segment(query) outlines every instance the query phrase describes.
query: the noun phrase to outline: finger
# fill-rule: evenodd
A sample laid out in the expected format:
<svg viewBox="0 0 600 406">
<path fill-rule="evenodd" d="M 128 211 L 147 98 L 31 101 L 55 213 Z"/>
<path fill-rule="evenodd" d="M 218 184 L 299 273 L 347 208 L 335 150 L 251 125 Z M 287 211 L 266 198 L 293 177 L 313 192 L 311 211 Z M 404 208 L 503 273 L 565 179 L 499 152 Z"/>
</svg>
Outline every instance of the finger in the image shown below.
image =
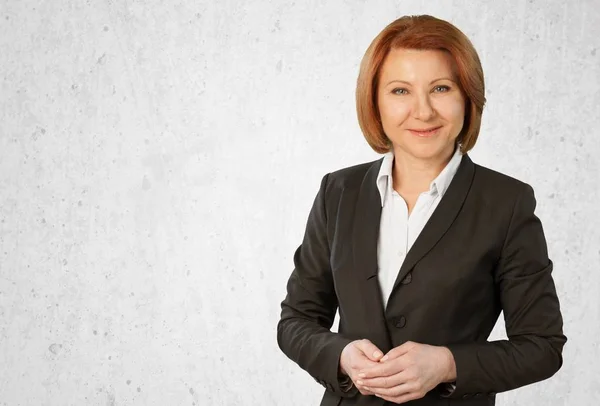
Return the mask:
<svg viewBox="0 0 600 406">
<path fill-rule="evenodd" d="M 415 347 L 416 343 L 415 343 L 411 341 L 408 341 L 403 344 L 390 350 L 385 356 L 381 358 L 381 361 L 384 362 L 388 360 L 398 358 L 407 353 L 413 348 Z"/>
<path fill-rule="evenodd" d="M 372 366 L 363 368 L 358 370 L 358 379 L 364 380 L 373 378 L 382 377 L 388 377 L 393 375 L 399 372 L 395 366 L 391 363 L 383 364 L 379 363 Z"/>
<path fill-rule="evenodd" d="M 375 394 L 375 396 L 379 397 L 389 402 L 391 402 L 397 404 L 402 404 L 411 401 L 423 398 L 424 396 L 425 395 L 417 392 L 411 392 L 409 393 L 398 396 L 387 396 L 383 395 Z"/>
<path fill-rule="evenodd" d="M 364 355 L 372 361 L 378 362 L 384 354 L 383 354 L 381 350 L 370 341 L 366 339 L 362 339 L 357 344 L 358 348 L 364 353 Z"/>
<path fill-rule="evenodd" d="M 366 395 L 369 396 L 374 395 L 374 393 L 364 388 L 357 386 L 357 387 L 359 391 L 362 395 Z"/>
<path fill-rule="evenodd" d="M 361 369 L 358 372 L 358 379 L 367 379 L 392 376 L 402 372 L 408 367 L 407 362 L 404 358 L 397 358 L 395 359 L 389 360 L 386 362 L 381 362 L 377 363 L 372 366 Z"/>
<path fill-rule="evenodd" d="M 392 387 L 386 388 L 376 388 L 366 387 L 367 390 L 371 391 L 375 395 L 390 397 L 396 398 L 402 396 L 415 392 L 413 388 L 412 389 L 410 384 L 399 384 L 401 385 L 396 385 Z"/>
<path fill-rule="evenodd" d="M 356 384 L 360 386 L 368 387 L 370 390 L 385 389 L 390 388 L 397 387 L 402 384 L 406 383 L 406 379 L 404 379 L 402 373 L 398 373 L 390 376 L 380 376 L 372 378 L 358 378 Z"/>
</svg>

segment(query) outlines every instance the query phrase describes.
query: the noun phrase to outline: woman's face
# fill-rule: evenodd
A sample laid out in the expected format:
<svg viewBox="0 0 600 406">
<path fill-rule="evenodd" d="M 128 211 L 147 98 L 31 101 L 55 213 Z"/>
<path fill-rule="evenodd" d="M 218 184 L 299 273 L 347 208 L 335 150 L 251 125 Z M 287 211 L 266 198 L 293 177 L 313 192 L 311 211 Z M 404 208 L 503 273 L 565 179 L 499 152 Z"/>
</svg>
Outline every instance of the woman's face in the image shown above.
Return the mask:
<svg viewBox="0 0 600 406">
<path fill-rule="evenodd" d="M 455 141 L 463 126 L 465 113 L 465 99 L 458 85 L 454 67 L 454 62 L 450 54 L 444 51 L 432 50 L 394 49 L 388 54 L 381 68 L 377 96 L 379 110 L 384 132 L 392 142 L 395 153 L 403 153 L 422 160 L 440 160 L 449 158 L 454 148 Z"/>
</svg>

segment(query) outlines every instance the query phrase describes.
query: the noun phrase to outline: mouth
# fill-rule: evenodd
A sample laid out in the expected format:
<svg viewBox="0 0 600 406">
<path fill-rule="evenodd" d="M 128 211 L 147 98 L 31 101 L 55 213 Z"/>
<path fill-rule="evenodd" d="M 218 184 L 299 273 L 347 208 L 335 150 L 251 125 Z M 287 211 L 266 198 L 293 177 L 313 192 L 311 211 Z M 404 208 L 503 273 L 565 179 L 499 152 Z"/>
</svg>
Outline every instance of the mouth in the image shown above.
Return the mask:
<svg viewBox="0 0 600 406">
<path fill-rule="evenodd" d="M 439 129 L 443 127 L 441 126 L 437 126 L 439 127 L 434 127 L 426 129 L 409 129 L 409 133 L 410 132 L 414 135 L 421 137 L 430 137 L 437 134 Z"/>
</svg>

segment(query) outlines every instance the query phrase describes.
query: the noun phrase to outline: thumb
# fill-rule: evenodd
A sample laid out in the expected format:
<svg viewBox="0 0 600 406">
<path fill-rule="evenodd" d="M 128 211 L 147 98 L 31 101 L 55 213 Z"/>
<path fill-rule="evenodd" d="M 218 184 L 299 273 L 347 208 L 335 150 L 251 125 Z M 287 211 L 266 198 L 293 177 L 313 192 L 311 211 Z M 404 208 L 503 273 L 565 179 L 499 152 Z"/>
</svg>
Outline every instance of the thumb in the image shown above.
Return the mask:
<svg viewBox="0 0 600 406">
<path fill-rule="evenodd" d="M 367 358 L 374 362 L 378 362 L 383 355 L 382 351 L 379 350 L 377 346 L 375 346 L 370 340 L 364 339 L 359 341 L 357 346 L 364 354 Z"/>
</svg>

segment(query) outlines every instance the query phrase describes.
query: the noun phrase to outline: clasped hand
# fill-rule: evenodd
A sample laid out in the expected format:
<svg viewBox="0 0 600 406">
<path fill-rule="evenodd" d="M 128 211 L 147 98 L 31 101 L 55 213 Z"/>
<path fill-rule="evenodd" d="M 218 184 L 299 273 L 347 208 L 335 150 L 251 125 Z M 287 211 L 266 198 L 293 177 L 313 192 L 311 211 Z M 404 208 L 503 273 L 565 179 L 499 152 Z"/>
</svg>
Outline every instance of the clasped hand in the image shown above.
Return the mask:
<svg viewBox="0 0 600 406">
<path fill-rule="evenodd" d="M 453 381 L 456 374 L 454 360 L 452 354 L 448 348 L 416 343 L 409 341 L 393 349 L 384 355 L 375 345 L 368 340 L 357 340 L 347 345 L 342 352 L 340 363 L 341 370 L 350 377 L 361 394 L 378 396 L 388 401 L 400 404 L 423 397 L 440 383 Z"/>
</svg>

